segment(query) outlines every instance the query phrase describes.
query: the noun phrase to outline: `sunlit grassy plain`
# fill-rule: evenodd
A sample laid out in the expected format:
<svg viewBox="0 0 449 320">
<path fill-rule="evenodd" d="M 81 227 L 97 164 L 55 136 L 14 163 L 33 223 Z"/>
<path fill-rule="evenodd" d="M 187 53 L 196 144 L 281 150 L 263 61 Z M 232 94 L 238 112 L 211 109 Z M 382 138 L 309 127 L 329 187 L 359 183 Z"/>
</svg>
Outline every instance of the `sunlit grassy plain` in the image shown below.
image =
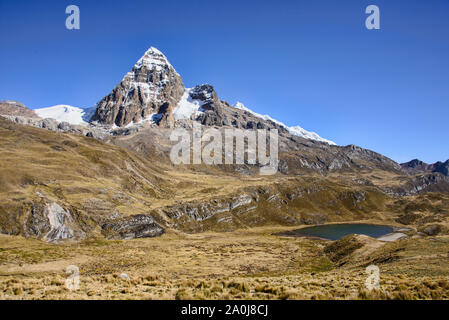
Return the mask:
<svg viewBox="0 0 449 320">
<path fill-rule="evenodd" d="M 122 241 L 100 240 L 90 240 L 77 243 L 49 244 L 36 240 L 0 235 L 0 298 L 5 299 L 373 299 L 449 299 L 449 236 L 420 239 L 409 239 L 375 246 L 368 256 L 352 257 L 352 261 L 340 267 L 323 250 L 331 242 L 299 238 L 278 237 L 271 234 L 288 229 L 280 227 L 263 227 L 224 233 L 209 232 L 193 235 L 170 232 L 158 238 Z M 373 263 L 380 267 L 380 290 L 368 292 L 365 288 L 366 266 Z M 70 265 L 77 265 L 80 270 L 80 290 L 69 291 L 64 284 L 66 279 L 65 268 Z M 120 278 L 121 273 L 126 273 L 130 280 Z"/>
</svg>

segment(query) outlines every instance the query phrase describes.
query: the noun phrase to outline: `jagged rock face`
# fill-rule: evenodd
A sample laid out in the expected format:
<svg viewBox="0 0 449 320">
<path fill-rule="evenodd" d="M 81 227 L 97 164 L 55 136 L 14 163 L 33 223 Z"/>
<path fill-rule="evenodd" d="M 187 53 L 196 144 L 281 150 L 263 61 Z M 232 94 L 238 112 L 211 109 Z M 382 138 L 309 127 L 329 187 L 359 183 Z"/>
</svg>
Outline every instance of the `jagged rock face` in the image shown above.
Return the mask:
<svg viewBox="0 0 449 320">
<path fill-rule="evenodd" d="M 389 170 L 396 170 L 398 171 L 402 168 L 397 163 L 390 159 L 376 152 L 353 145 L 350 145 L 342 148 L 345 155 L 351 160 L 356 159 L 361 159 L 370 162 L 375 163 L 375 167 Z"/>
<path fill-rule="evenodd" d="M 50 226 L 50 230 L 44 237 L 45 240 L 50 241 L 56 241 L 61 240 L 70 239 L 74 237 L 74 232 L 70 226 L 71 223 L 73 223 L 73 219 L 69 211 L 64 209 L 56 203 L 52 203 L 47 206 L 47 216 Z"/>
<path fill-rule="evenodd" d="M 437 172 L 441 173 L 446 176 L 449 176 L 449 160 L 447 160 L 447 161 L 443 163 L 444 162 L 438 162 L 433 165 L 434 167 L 434 168 L 433 172 Z"/>
<path fill-rule="evenodd" d="M 14 101 L 4 100 L 6 101 L 0 101 L 0 114 L 2 115 L 15 116 L 19 116 L 33 118 L 39 118 L 35 112 L 27 107 L 21 103 Z"/>
<path fill-rule="evenodd" d="M 218 96 L 215 90 L 214 91 L 214 87 L 208 84 L 203 84 L 205 85 L 198 85 L 191 90 L 189 94 L 192 99 L 202 101 L 201 109 L 205 110 L 214 110 L 219 104 Z"/>
<path fill-rule="evenodd" d="M 396 196 L 407 196 L 419 194 L 423 192 L 436 192 L 449 193 L 449 177 L 436 173 L 426 173 L 421 175 L 417 175 L 413 177 L 408 181 L 399 187 L 391 188 L 385 188 L 384 191 L 388 194 Z"/>
<path fill-rule="evenodd" d="M 171 65 L 163 54 L 155 48 L 151 47 L 144 55 L 125 76 L 121 82 L 114 88 L 112 92 L 98 103 L 96 112 L 91 120 L 104 124 L 114 124 L 118 126 L 125 126 L 133 122 L 136 123 L 144 119 L 152 120 L 165 126 L 171 127 L 174 122 L 172 111 L 179 101 L 184 92 L 184 85 L 180 76 Z"/>
</svg>

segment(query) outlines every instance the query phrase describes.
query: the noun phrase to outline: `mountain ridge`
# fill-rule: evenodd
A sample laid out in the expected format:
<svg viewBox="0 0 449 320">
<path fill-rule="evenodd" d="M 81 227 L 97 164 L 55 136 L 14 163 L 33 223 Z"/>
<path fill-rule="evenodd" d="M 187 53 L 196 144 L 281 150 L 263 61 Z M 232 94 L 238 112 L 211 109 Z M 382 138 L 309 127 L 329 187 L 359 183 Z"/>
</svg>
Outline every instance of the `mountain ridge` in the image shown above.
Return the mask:
<svg viewBox="0 0 449 320">
<path fill-rule="evenodd" d="M 25 107 L 22 111 L 4 112 L 0 110 L 0 114 L 11 116 L 25 116 L 44 119 L 53 119 L 58 123 L 65 123 L 78 126 L 99 126 L 111 129 L 130 128 L 147 123 L 168 128 L 174 127 L 180 122 L 182 127 L 186 121 L 197 121 L 204 125 L 229 126 L 246 129 L 265 128 L 281 129 L 293 135 L 331 145 L 337 145 L 333 141 L 320 137 L 317 133 L 306 130 L 299 126 L 290 127 L 268 115 L 262 115 L 244 106 L 242 102 L 237 102 L 233 105 L 219 98 L 213 86 L 207 83 L 190 88 L 185 88 L 181 77 L 170 63 L 165 55 L 155 47 L 150 47 L 144 54 L 124 76 L 118 85 L 93 108 L 81 108 L 63 104 L 42 108 L 29 109 Z M 16 122 L 31 123 L 26 120 L 16 118 Z M 36 126 L 43 127 L 40 123 L 33 121 Z M 235 108 L 244 112 L 235 113 Z"/>
<path fill-rule="evenodd" d="M 275 123 L 285 128 L 292 134 L 306 138 L 331 144 L 335 142 L 320 137 L 317 133 L 307 131 L 299 126 L 289 127 L 267 115 L 261 115 L 245 107 L 240 102 L 232 106 L 227 102 L 218 99 L 218 95 L 210 84 L 197 85 L 193 88 L 185 88 L 180 76 L 163 53 L 154 47 L 150 47 L 108 96 L 104 97 L 97 105 L 97 110 L 91 120 L 103 124 L 114 124 L 120 127 L 128 126 L 132 123 L 152 122 L 165 127 L 173 127 L 176 121 L 188 119 L 214 125 L 232 125 L 233 121 L 241 123 L 238 119 L 225 119 L 223 124 L 209 118 L 222 118 L 232 111 L 228 108 L 232 107 L 246 111 L 258 118 Z M 215 114 L 208 116 L 200 110 L 203 105 Z M 195 93 L 195 90 L 205 90 L 205 94 Z"/>
</svg>

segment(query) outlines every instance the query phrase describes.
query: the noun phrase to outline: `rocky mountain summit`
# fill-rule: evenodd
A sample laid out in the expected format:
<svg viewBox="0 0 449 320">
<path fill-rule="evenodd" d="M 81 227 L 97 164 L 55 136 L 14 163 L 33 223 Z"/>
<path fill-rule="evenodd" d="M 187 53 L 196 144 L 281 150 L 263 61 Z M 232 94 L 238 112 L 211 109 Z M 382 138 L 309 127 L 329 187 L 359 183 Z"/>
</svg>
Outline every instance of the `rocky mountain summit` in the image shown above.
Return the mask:
<svg viewBox="0 0 449 320">
<path fill-rule="evenodd" d="M 134 66 L 131 71 L 127 73 L 120 83 L 114 88 L 112 92 L 98 103 L 97 108 L 92 120 L 104 124 L 116 125 L 120 127 L 125 126 L 131 123 L 137 123 L 143 120 L 153 120 L 166 126 L 172 126 L 174 121 L 172 115 L 172 111 L 176 106 L 184 92 L 184 85 L 180 76 L 160 51 L 153 47 L 150 47 Z"/>
<path fill-rule="evenodd" d="M 307 131 L 298 126 L 290 128 L 284 124 L 269 117 L 258 114 L 238 103 L 232 106 L 227 102 L 220 99 L 213 86 L 209 84 L 198 85 L 193 88 L 185 88 L 181 77 L 172 66 L 164 54 L 154 47 L 150 47 L 113 90 L 97 104 L 96 112 L 90 120 L 94 123 L 105 125 L 114 125 L 120 127 L 127 127 L 145 122 L 168 128 L 172 127 L 177 124 L 184 125 L 190 121 L 196 121 L 206 126 L 229 126 L 248 129 L 268 129 L 275 128 L 283 132 L 313 140 L 334 144 L 333 142 L 322 138 L 315 133 Z"/>
<path fill-rule="evenodd" d="M 408 162 L 404 163 L 401 164 L 402 169 L 408 173 L 412 174 L 428 172 L 437 173 L 437 172 L 442 174 L 446 176 L 449 176 L 449 160 L 448 160 L 444 162 L 439 161 L 433 164 L 428 164 L 418 159 L 415 159 Z"/>
</svg>

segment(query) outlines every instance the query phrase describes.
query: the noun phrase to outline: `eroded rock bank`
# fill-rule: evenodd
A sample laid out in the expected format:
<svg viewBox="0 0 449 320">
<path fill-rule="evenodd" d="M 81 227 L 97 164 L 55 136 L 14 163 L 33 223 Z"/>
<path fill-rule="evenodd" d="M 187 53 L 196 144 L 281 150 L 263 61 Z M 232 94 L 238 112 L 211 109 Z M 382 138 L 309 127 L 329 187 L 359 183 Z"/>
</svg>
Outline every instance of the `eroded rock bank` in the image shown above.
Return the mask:
<svg viewBox="0 0 449 320">
<path fill-rule="evenodd" d="M 189 233 L 209 231 L 230 231 L 240 228 L 248 228 L 266 225 L 283 225 L 287 226 L 314 225 L 332 222 L 340 222 L 371 219 L 380 219 L 393 222 L 401 221 L 403 225 L 410 226 L 410 221 L 400 214 L 404 211 L 400 199 L 394 202 L 377 188 L 369 186 L 347 189 L 329 183 L 325 186 L 316 185 L 304 185 L 295 182 L 289 183 L 245 188 L 231 195 L 211 197 L 207 199 L 179 202 L 173 205 L 161 206 L 142 213 L 127 215 L 114 208 L 114 203 L 92 198 L 86 199 L 81 206 L 71 205 L 63 201 L 57 202 L 45 198 L 22 206 L 6 208 L 0 207 L 3 212 L 7 212 L 14 222 L 6 226 L 2 223 L 2 233 L 11 234 L 19 234 L 52 242 L 71 240 L 80 240 L 90 237 L 104 237 L 108 239 L 129 239 L 162 236 L 168 228 Z M 444 215 L 430 214 L 430 216 L 423 214 L 415 221 L 423 234 L 441 234 L 447 231 L 444 225 Z M 130 201 L 126 194 L 116 194 L 113 201 Z M 434 210 L 441 211 L 438 206 Z"/>
</svg>

